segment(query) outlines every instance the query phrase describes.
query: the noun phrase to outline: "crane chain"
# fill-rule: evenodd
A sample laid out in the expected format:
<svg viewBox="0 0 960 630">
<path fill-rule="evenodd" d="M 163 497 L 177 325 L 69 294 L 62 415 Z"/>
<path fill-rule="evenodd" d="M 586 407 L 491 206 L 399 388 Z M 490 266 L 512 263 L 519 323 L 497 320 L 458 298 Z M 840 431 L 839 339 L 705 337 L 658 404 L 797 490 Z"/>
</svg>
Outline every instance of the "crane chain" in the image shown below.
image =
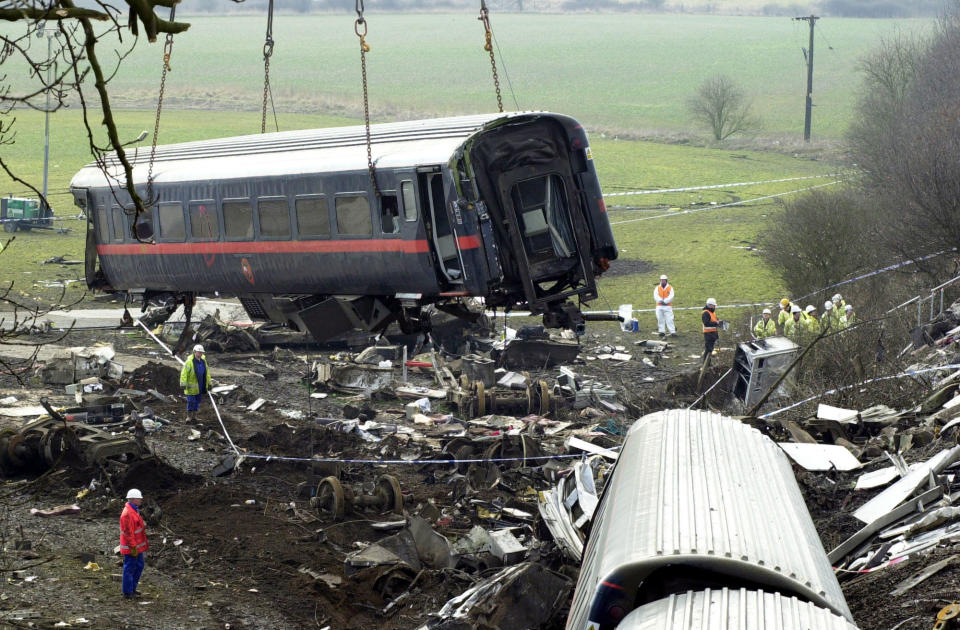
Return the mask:
<svg viewBox="0 0 960 630">
<path fill-rule="evenodd" d="M 267 28 L 263 50 L 264 64 L 264 73 L 265 77 L 264 82 L 262 104 L 262 110 L 261 133 L 265 133 L 267 114 L 267 110 L 268 98 L 271 96 L 270 91 L 270 82 L 269 78 L 270 60 L 273 54 L 274 42 L 272 35 L 272 25 L 274 4 L 274 0 L 269 0 Z"/>
<path fill-rule="evenodd" d="M 155 200 L 153 196 L 153 173 L 161 116 L 167 74 L 171 69 L 170 63 L 173 47 L 173 33 L 167 33 L 164 44 L 163 63 L 155 120 L 154 129 L 148 166 L 146 201 L 147 205 L 155 205 Z M 174 21 L 175 17 L 176 3 L 170 9 L 170 22 Z M 135 218 L 133 227 L 135 231 L 137 223 Z M 135 235 L 138 240 L 140 235 Z"/>
<path fill-rule="evenodd" d="M 381 194 L 376 177 L 376 170 L 372 158 L 372 147 L 370 125 L 367 70 L 366 65 L 366 54 L 371 50 L 365 39 L 367 32 L 367 23 L 363 16 L 364 6 L 363 0 L 356 0 L 356 11 L 358 16 L 355 22 L 355 33 L 359 39 L 360 45 L 361 67 L 364 112 L 366 147 L 369 177 L 376 197 L 380 198 Z"/>
<path fill-rule="evenodd" d="M 489 11 L 486 5 L 485 0 L 481 0 L 481 12 L 478 18 L 483 24 L 485 31 L 485 40 L 484 49 L 489 53 L 499 113 L 503 112 L 503 106 L 501 90 L 492 40 L 493 36 L 489 16 Z"/>
</svg>

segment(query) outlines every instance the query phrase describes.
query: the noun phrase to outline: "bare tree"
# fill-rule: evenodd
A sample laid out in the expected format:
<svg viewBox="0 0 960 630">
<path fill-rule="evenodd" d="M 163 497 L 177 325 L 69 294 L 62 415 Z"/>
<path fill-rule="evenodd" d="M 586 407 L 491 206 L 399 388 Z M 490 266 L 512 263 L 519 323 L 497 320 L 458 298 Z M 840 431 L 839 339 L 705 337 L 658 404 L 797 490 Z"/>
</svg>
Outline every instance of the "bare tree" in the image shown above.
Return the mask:
<svg viewBox="0 0 960 630">
<path fill-rule="evenodd" d="M 751 105 L 742 89 L 730 78 L 725 75 L 719 74 L 705 80 L 698 88 L 695 94 L 688 100 L 687 107 L 695 121 L 709 127 L 715 140 L 721 141 L 734 134 L 750 130 L 758 126 L 759 120 L 751 113 Z"/>
<path fill-rule="evenodd" d="M 900 37 L 888 40 L 861 64 L 865 74 L 857 115 L 849 133 L 851 157 L 865 173 L 865 184 L 878 200 L 875 217 L 881 228 L 882 245 L 901 256 L 916 259 L 926 254 L 960 247 L 960 163 L 956 158 L 960 137 L 960 115 L 956 99 L 960 86 L 960 14 L 955 3 L 953 12 L 940 20 L 936 31 L 927 41 Z M 929 262 L 918 262 L 920 268 L 939 280 L 950 271 L 933 259 Z"/>
<path fill-rule="evenodd" d="M 51 97 L 49 110 L 57 110 L 72 101 L 81 105 L 91 153 L 106 174 L 108 154 L 116 154 L 109 160 L 120 167 L 121 176 L 112 176 L 116 186 L 115 195 L 123 191 L 124 200 L 118 199 L 118 204 L 137 216 L 151 203 L 133 185 L 132 167 L 118 133 L 108 91 L 108 84 L 142 32 L 150 42 L 155 42 L 159 34 L 182 33 L 190 27 L 187 23 L 163 19 L 156 14 L 159 7 L 171 9 L 181 0 L 125 0 L 127 14 L 103 0 L 95 0 L 84 7 L 75 6 L 74 0 L 11 0 L 0 5 L 0 19 L 21 27 L 10 26 L 0 31 L 0 68 L 23 68 L 27 87 L 15 93 L 7 73 L 0 74 L 0 127 L 0 146 L 14 144 L 16 137 L 15 109 L 25 107 L 47 111 L 47 96 Z M 46 204 L 46 200 L 32 183 L 11 170 L 10 165 L 0 157 L 0 167 L 15 181 L 31 189 Z M 95 130 L 102 123 L 107 139 L 106 144 L 98 140 Z M 45 34 L 53 45 L 49 56 L 47 46 L 39 44 Z M 124 44 L 124 34 L 131 34 L 135 40 Z M 91 112 L 96 114 L 97 121 L 91 121 Z M 106 47 L 106 55 L 97 54 Z"/>
</svg>

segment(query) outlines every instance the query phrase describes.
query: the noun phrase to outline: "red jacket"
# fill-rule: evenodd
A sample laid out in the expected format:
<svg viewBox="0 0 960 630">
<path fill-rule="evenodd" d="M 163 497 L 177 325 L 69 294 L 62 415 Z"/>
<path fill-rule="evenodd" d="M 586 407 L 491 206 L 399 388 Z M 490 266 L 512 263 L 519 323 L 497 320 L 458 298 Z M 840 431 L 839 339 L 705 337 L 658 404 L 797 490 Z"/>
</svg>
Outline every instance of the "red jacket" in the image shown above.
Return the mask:
<svg viewBox="0 0 960 630">
<path fill-rule="evenodd" d="M 129 555 L 131 548 L 136 548 L 139 553 L 146 552 L 149 547 L 145 531 L 145 523 L 142 517 L 136 509 L 129 502 L 125 506 L 120 518 L 121 535 L 120 538 L 120 550 L 122 555 Z"/>
</svg>

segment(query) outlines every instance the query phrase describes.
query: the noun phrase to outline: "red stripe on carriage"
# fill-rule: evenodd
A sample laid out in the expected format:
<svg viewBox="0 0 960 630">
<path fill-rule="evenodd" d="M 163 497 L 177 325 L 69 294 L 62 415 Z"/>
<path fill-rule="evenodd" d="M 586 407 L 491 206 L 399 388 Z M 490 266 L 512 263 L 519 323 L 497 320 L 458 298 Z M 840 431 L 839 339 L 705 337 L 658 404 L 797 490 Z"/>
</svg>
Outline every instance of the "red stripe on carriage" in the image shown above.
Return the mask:
<svg viewBox="0 0 960 630">
<path fill-rule="evenodd" d="M 429 252 L 427 240 L 375 239 L 356 239 L 350 240 L 278 241 L 209 242 L 205 243 L 103 244 L 96 246 L 99 255 L 146 255 L 167 254 L 178 255 L 201 254 L 241 254 L 336 253 L 371 252 L 399 252 L 407 254 L 417 254 Z"/>
<path fill-rule="evenodd" d="M 461 236 L 457 238 L 458 247 L 462 250 L 481 248 L 481 241 L 477 235 L 470 235 L 468 236 Z"/>
</svg>

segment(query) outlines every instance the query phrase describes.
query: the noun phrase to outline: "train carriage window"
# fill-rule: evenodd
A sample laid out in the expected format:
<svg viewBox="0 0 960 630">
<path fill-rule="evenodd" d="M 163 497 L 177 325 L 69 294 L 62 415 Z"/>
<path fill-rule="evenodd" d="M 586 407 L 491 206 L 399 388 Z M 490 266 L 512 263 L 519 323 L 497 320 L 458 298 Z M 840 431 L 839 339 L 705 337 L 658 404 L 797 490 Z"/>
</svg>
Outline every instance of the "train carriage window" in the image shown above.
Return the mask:
<svg viewBox="0 0 960 630">
<path fill-rule="evenodd" d="M 290 239 L 291 231 L 288 200 L 284 199 L 262 199 L 258 201 L 258 213 L 261 238 Z"/>
<path fill-rule="evenodd" d="M 220 234 L 219 223 L 216 211 L 216 201 L 193 202 L 189 202 L 190 227 L 192 240 L 204 242 L 215 241 L 219 240 Z"/>
<path fill-rule="evenodd" d="M 383 234 L 398 234 L 400 230 L 400 224 L 398 198 L 395 192 L 391 191 L 382 193 L 380 197 L 381 219 L 381 230 Z"/>
<path fill-rule="evenodd" d="M 97 218 L 97 225 L 99 240 L 100 243 L 108 243 L 110 239 L 109 236 L 109 227 L 107 209 L 106 207 L 101 206 L 96 208 Z"/>
<path fill-rule="evenodd" d="M 147 240 L 152 238 L 154 234 L 153 223 L 154 207 L 147 207 L 144 212 L 139 215 L 136 220 L 136 237 L 142 240 Z"/>
<path fill-rule="evenodd" d="M 121 242 L 125 240 L 127 221 L 123 209 L 118 206 L 113 206 L 111 212 L 113 223 L 113 240 L 116 242 Z"/>
<path fill-rule="evenodd" d="M 222 206 L 223 210 L 224 230 L 226 240 L 248 240 L 253 238 L 253 232 L 252 209 L 249 200 L 244 200 L 240 201 L 224 201 Z"/>
<path fill-rule="evenodd" d="M 160 202 L 157 207 L 157 215 L 159 226 L 160 239 L 164 241 L 175 242 L 184 242 L 186 237 L 184 216 L 182 203 L 178 202 Z"/>
<path fill-rule="evenodd" d="M 536 258 L 545 257 L 569 258 L 575 251 L 574 245 L 575 241 L 569 221 L 569 209 L 562 179 L 557 175 L 551 174 L 522 181 L 513 186 L 512 195 L 514 204 L 518 211 L 526 248 L 529 254 Z"/>
<path fill-rule="evenodd" d="M 302 236 L 330 236 L 330 228 L 329 213 L 327 199 L 322 196 L 313 196 L 309 197 L 296 197 L 295 206 L 298 228 L 298 233 Z"/>
<path fill-rule="evenodd" d="M 412 181 L 403 181 L 401 184 L 401 190 L 404 210 L 404 214 L 406 221 L 417 221 L 418 215 L 413 183 Z"/>
<path fill-rule="evenodd" d="M 363 235 L 372 236 L 372 221 L 369 200 L 366 194 L 336 197 L 335 204 L 338 233 L 346 235 Z"/>
</svg>

